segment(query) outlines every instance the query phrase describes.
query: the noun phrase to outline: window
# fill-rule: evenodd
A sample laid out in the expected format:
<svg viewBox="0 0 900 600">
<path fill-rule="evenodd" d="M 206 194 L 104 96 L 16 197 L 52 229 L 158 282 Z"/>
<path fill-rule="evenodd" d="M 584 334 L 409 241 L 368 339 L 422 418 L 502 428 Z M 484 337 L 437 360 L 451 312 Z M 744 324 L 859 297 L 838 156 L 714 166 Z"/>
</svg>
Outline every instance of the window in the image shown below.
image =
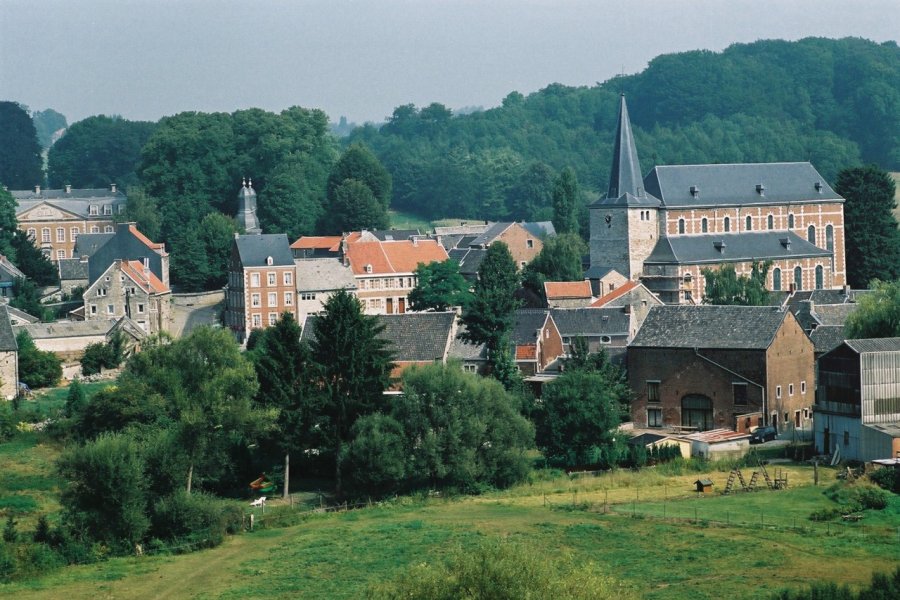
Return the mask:
<svg viewBox="0 0 900 600">
<path fill-rule="evenodd" d="M 776 267 L 773 271 L 773 291 L 781 291 L 782 287 L 781 276 L 781 269 Z"/>
<path fill-rule="evenodd" d="M 826 227 L 826 249 L 829 251 L 834 251 L 834 233 L 833 226 L 829 223 Z"/>
<path fill-rule="evenodd" d="M 50 243 L 51 241 L 51 232 L 49 228 L 43 228 L 42 231 L 42 242 L 45 243 Z"/>
<path fill-rule="evenodd" d="M 284 305 L 287 306 L 292 306 L 293 304 L 293 293 L 291 292 L 285 292 L 284 295 Z"/>
<path fill-rule="evenodd" d="M 707 218 L 702 218 L 701 223 L 701 231 L 704 233 L 708 232 L 708 222 Z"/>
<path fill-rule="evenodd" d="M 305 293 L 301 293 L 301 300 L 305 301 L 309 301 L 317 299 L 316 298 L 316 293 L 307 292 Z"/>
<path fill-rule="evenodd" d="M 723 221 L 723 226 L 724 232 L 730 232 L 730 218 L 726 216 Z"/>
<path fill-rule="evenodd" d="M 276 324 L 278 316 L 277 313 L 268 313 L 268 322 L 269 326 L 272 326 Z"/>
<path fill-rule="evenodd" d="M 92 226 L 91 229 L 91 233 L 99 233 L 100 231 L 99 226 Z"/>
<path fill-rule="evenodd" d="M 60 227 L 56 229 L 56 241 L 59 242 L 64 242 L 65 240 L 65 232 L 64 228 Z"/>
<path fill-rule="evenodd" d="M 662 410 L 659 408 L 649 408 L 647 411 L 647 427 L 662 427 Z"/>
<path fill-rule="evenodd" d="M 111 315 L 114 314 L 115 310 L 114 305 L 110 304 L 108 304 L 107 307 L 107 313 Z"/>
<path fill-rule="evenodd" d="M 734 405 L 748 405 L 748 385 L 743 382 L 734 382 L 733 385 L 733 389 Z"/>
<path fill-rule="evenodd" d="M 261 296 L 259 293 L 255 293 L 251 295 L 251 307 L 260 307 L 261 305 Z"/>
<path fill-rule="evenodd" d="M 252 327 L 253 327 L 257 328 L 262 326 L 262 322 L 261 315 L 257 313 L 252 315 Z"/>
<path fill-rule="evenodd" d="M 273 265 L 274 262 L 273 257 L 269 256 L 266 259 L 266 265 L 269 266 Z"/>
<path fill-rule="evenodd" d="M 527 239 L 526 242 L 526 246 L 529 250 L 530 249 L 534 248 L 534 241 L 531 239 Z"/>
<path fill-rule="evenodd" d="M 260 274 L 258 273 L 251 273 L 250 282 L 250 286 L 253 287 L 260 287 Z"/>
<path fill-rule="evenodd" d="M 521 261 L 520 263 L 520 267 L 523 268 L 525 268 L 527 263 L 525 262 L 527 261 Z"/>
<path fill-rule="evenodd" d="M 795 291 L 802 291 L 802 270 L 800 266 L 796 266 L 794 270 L 794 285 Z"/>
<path fill-rule="evenodd" d="M 276 292 L 272 292 L 267 294 L 267 306 L 269 307 L 273 307 L 277 306 L 278 302 L 277 301 L 277 294 Z"/>
<path fill-rule="evenodd" d="M 114 230 L 113 226 L 107 225 L 106 227 L 105 225 L 104 232 L 107 233 L 113 233 L 114 231 Z"/>
<path fill-rule="evenodd" d="M 27 233 L 28 237 L 32 239 L 32 240 L 36 239 L 36 229 L 32 228 L 28 228 Z"/>
<path fill-rule="evenodd" d="M 817 265 L 815 269 L 815 289 L 820 290 L 818 289 L 823 289 L 824 285 L 824 270 L 821 265 Z"/>
<path fill-rule="evenodd" d="M 801 394 L 805 394 L 806 392 L 806 383 L 805 381 L 801 381 L 800 388 Z"/>
<path fill-rule="evenodd" d="M 97 292 L 97 296 L 104 297 L 107 295 L 107 291 L 106 288 L 100 287 L 102 288 L 98 288 Z"/>
<path fill-rule="evenodd" d="M 97 314 L 97 306 L 93 304 L 91 304 L 90 307 L 90 314 L 95 315 Z"/>
<path fill-rule="evenodd" d="M 792 230 L 795 226 L 794 214 L 791 212 L 788 216 L 788 228 Z"/>
<path fill-rule="evenodd" d="M 815 226 L 810 225 L 807 230 L 807 239 L 811 244 L 816 245 L 816 235 Z"/>
<path fill-rule="evenodd" d="M 477 372 L 477 366 L 473 364 L 464 364 L 463 367 L 464 372 L 469 373 L 473 373 L 473 374 Z"/>
<path fill-rule="evenodd" d="M 277 283 L 276 277 L 276 273 L 272 272 L 268 272 L 270 273 L 267 273 L 267 286 L 275 286 Z"/>
<path fill-rule="evenodd" d="M 776 386 L 776 398 L 779 399 L 782 397 L 782 388 L 779 384 L 779 386 Z"/>
<path fill-rule="evenodd" d="M 367 264 L 366 266 L 365 264 L 365 272 L 370 274 L 371 273 L 373 272 L 373 268 L 371 264 Z"/>
<path fill-rule="evenodd" d="M 64 259 L 66 258 L 65 251 L 64 249 L 59 249 L 61 250 L 57 250 L 57 259 Z"/>
<path fill-rule="evenodd" d="M 292 284 L 292 273 L 289 271 L 285 271 L 283 274 L 283 282 L 285 286 L 293 285 Z"/>
<path fill-rule="evenodd" d="M 752 230 L 752 220 L 751 216 L 747 215 L 745 221 L 745 228 L 748 232 Z"/>
<path fill-rule="evenodd" d="M 685 220 L 681 217 L 678 221 L 678 233 L 680 234 L 684 234 L 685 232 Z"/>
<path fill-rule="evenodd" d="M 792 383 L 790 383 L 788 387 L 788 392 L 789 396 L 793 396 L 794 394 L 794 384 Z"/>
<path fill-rule="evenodd" d="M 769 214 L 767 217 L 767 228 L 770 230 L 774 229 L 774 219 L 773 215 Z"/>
<path fill-rule="evenodd" d="M 649 381 L 649 379 L 646 383 L 647 387 L 647 398 L 648 402 L 660 402 L 660 381 Z"/>
<path fill-rule="evenodd" d="M 789 422 L 789 414 L 788 412 L 784 412 L 783 415 L 783 420 L 784 424 L 788 424 Z"/>
<path fill-rule="evenodd" d="M 103 206 L 103 214 L 106 215 L 111 215 L 112 213 L 112 206 L 107 204 Z"/>
<path fill-rule="evenodd" d="M 77 227 L 72 227 L 70 231 L 70 235 L 73 242 L 74 241 L 76 240 L 80 232 L 79 228 Z"/>
<path fill-rule="evenodd" d="M 144 305 L 145 304 L 139 303 L 137 306 L 137 313 L 139 314 L 143 314 L 145 310 Z"/>
<path fill-rule="evenodd" d="M 606 335 L 602 335 L 604 336 L 601 336 L 600 341 L 602 344 L 607 344 L 611 343 L 611 337 Z"/>
<path fill-rule="evenodd" d="M 98 206 L 94 205 L 90 205 L 89 208 L 89 214 L 94 216 L 99 214 Z"/>
</svg>

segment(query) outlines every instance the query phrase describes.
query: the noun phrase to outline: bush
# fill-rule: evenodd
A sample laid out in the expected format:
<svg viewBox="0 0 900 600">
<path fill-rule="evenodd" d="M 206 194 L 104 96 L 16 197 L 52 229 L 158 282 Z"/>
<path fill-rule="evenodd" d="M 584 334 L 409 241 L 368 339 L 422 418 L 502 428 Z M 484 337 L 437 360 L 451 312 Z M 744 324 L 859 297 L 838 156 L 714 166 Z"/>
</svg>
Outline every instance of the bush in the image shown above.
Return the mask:
<svg viewBox="0 0 900 600">
<path fill-rule="evenodd" d="M 860 505 L 862 509 L 882 510 L 887 507 L 888 499 L 888 494 L 884 491 L 878 488 L 870 487 L 865 487 L 856 490 L 853 496 L 853 500 Z"/>
<path fill-rule="evenodd" d="M 893 468 L 881 468 L 874 471 L 868 475 L 870 480 L 882 488 L 896 494 L 900 494 L 900 470 Z"/>
<path fill-rule="evenodd" d="M 60 359 L 53 353 L 39 350 L 34 343 L 27 331 L 21 330 L 16 337 L 18 347 L 19 375 L 19 380 L 33 389 L 57 385 L 62 376 L 62 368 Z"/>
<path fill-rule="evenodd" d="M 88 376 L 100 373 L 103 368 L 112 369 L 120 366 L 124 358 L 124 339 L 121 333 L 117 332 L 107 343 L 94 343 L 87 346 L 81 359 L 82 375 Z"/>
<path fill-rule="evenodd" d="M 151 520 L 151 535 L 164 542 L 196 544 L 196 547 L 212 547 L 222 543 L 226 534 L 237 532 L 241 526 L 242 510 L 234 504 L 204 493 L 188 494 L 184 491 L 179 491 L 157 501 L 153 506 Z"/>
<path fill-rule="evenodd" d="M 9 403 L 0 401 L 0 441 L 4 441 L 9 439 L 16 433 L 16 419 L 12 409 L 9 405 Z"/>
</svg>

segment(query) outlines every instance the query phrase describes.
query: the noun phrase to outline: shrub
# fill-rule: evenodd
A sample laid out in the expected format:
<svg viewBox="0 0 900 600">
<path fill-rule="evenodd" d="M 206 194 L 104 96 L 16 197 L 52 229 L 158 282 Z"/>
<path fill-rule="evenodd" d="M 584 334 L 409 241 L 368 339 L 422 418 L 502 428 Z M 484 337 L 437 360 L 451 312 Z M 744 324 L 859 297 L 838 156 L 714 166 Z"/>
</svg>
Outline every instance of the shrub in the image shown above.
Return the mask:
<svg viewBox="0 0 900 600">
<path fill-rule="evenodd" d="M 869 479 L 882 488 L 896 494 L 900 494 L 900 470 L 891 468 L 882 468 L 876 470 L 869 474 Z"/>
<path fill-rule="evenodd" d="M 184 491 L 179 491 L 157 501 L 153 506 L 151 521 L 151 536 L 165 542 L 186 542 L 195 544 L 199 547 L 212 547 L 222 543 L 226 534 L 235 532 L 240 528 L 242 513 L 234 504 L 204 493 L 188 494 Z"/>
<path fill-rule="evenodd" d="M 878 488 L 870 487 L 864 487 L 856 490 L 853 496 L 853 500 L 860 505 L 862 509 L 882 510 L 887 507 L 888 499 L 888 494 L 884 491 Z"/>
<path fill-rule="evenodd" d="M 11 408 L 7 402 L 0 402 L 0 441 L 4 441 L 12 437 L 16 431 L 16 419 Z"/>
</svg>

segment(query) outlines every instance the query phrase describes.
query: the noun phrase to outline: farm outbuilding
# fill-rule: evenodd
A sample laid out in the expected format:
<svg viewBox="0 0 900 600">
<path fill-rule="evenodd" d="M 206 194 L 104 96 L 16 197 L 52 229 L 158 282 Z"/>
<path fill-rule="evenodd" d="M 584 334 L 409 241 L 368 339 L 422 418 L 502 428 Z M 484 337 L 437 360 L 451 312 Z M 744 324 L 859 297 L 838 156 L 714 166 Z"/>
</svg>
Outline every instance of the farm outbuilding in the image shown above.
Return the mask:
<svg viewBox="0 0 900 600">
<path fill-rule="evenodd" d="M 713 430 L 687 435 L 679 438 L 691 442 L 691 456 L 715 460 L 741 458 L 749 451 L 749 444 L 750 434 L 741 433 L 726 429 L 713 429 Z"/>
<path fill-rule="evenodd" d="M 667 446 L 679 446 L 683 458 L 691 458 L 691 443 L 685 440 L 670 436 L 653 433 L 643 433 L 628 440 L 628 444 L 638 446 L 643 446 L 648 452 L 653 448 L 657 448 Z"/>
</svg>

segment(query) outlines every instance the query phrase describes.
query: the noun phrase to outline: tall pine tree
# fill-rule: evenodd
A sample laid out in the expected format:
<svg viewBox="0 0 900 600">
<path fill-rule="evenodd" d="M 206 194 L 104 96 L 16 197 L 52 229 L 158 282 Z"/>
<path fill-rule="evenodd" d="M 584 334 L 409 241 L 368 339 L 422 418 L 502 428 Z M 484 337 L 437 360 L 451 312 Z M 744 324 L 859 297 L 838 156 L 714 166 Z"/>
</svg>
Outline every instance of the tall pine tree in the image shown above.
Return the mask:
<svg viewBox="0 0 900 600">
<path fill-rule="evenodd" d="M 571 233 L 578 233 L 579 229 L 577 215 L 577 205 L 578 185 L 575 171 L 567 166 L 560 174 L 555 183 L 552 197 L 553 209 L 553 224 L 558 234 Z"/>
</svg>

